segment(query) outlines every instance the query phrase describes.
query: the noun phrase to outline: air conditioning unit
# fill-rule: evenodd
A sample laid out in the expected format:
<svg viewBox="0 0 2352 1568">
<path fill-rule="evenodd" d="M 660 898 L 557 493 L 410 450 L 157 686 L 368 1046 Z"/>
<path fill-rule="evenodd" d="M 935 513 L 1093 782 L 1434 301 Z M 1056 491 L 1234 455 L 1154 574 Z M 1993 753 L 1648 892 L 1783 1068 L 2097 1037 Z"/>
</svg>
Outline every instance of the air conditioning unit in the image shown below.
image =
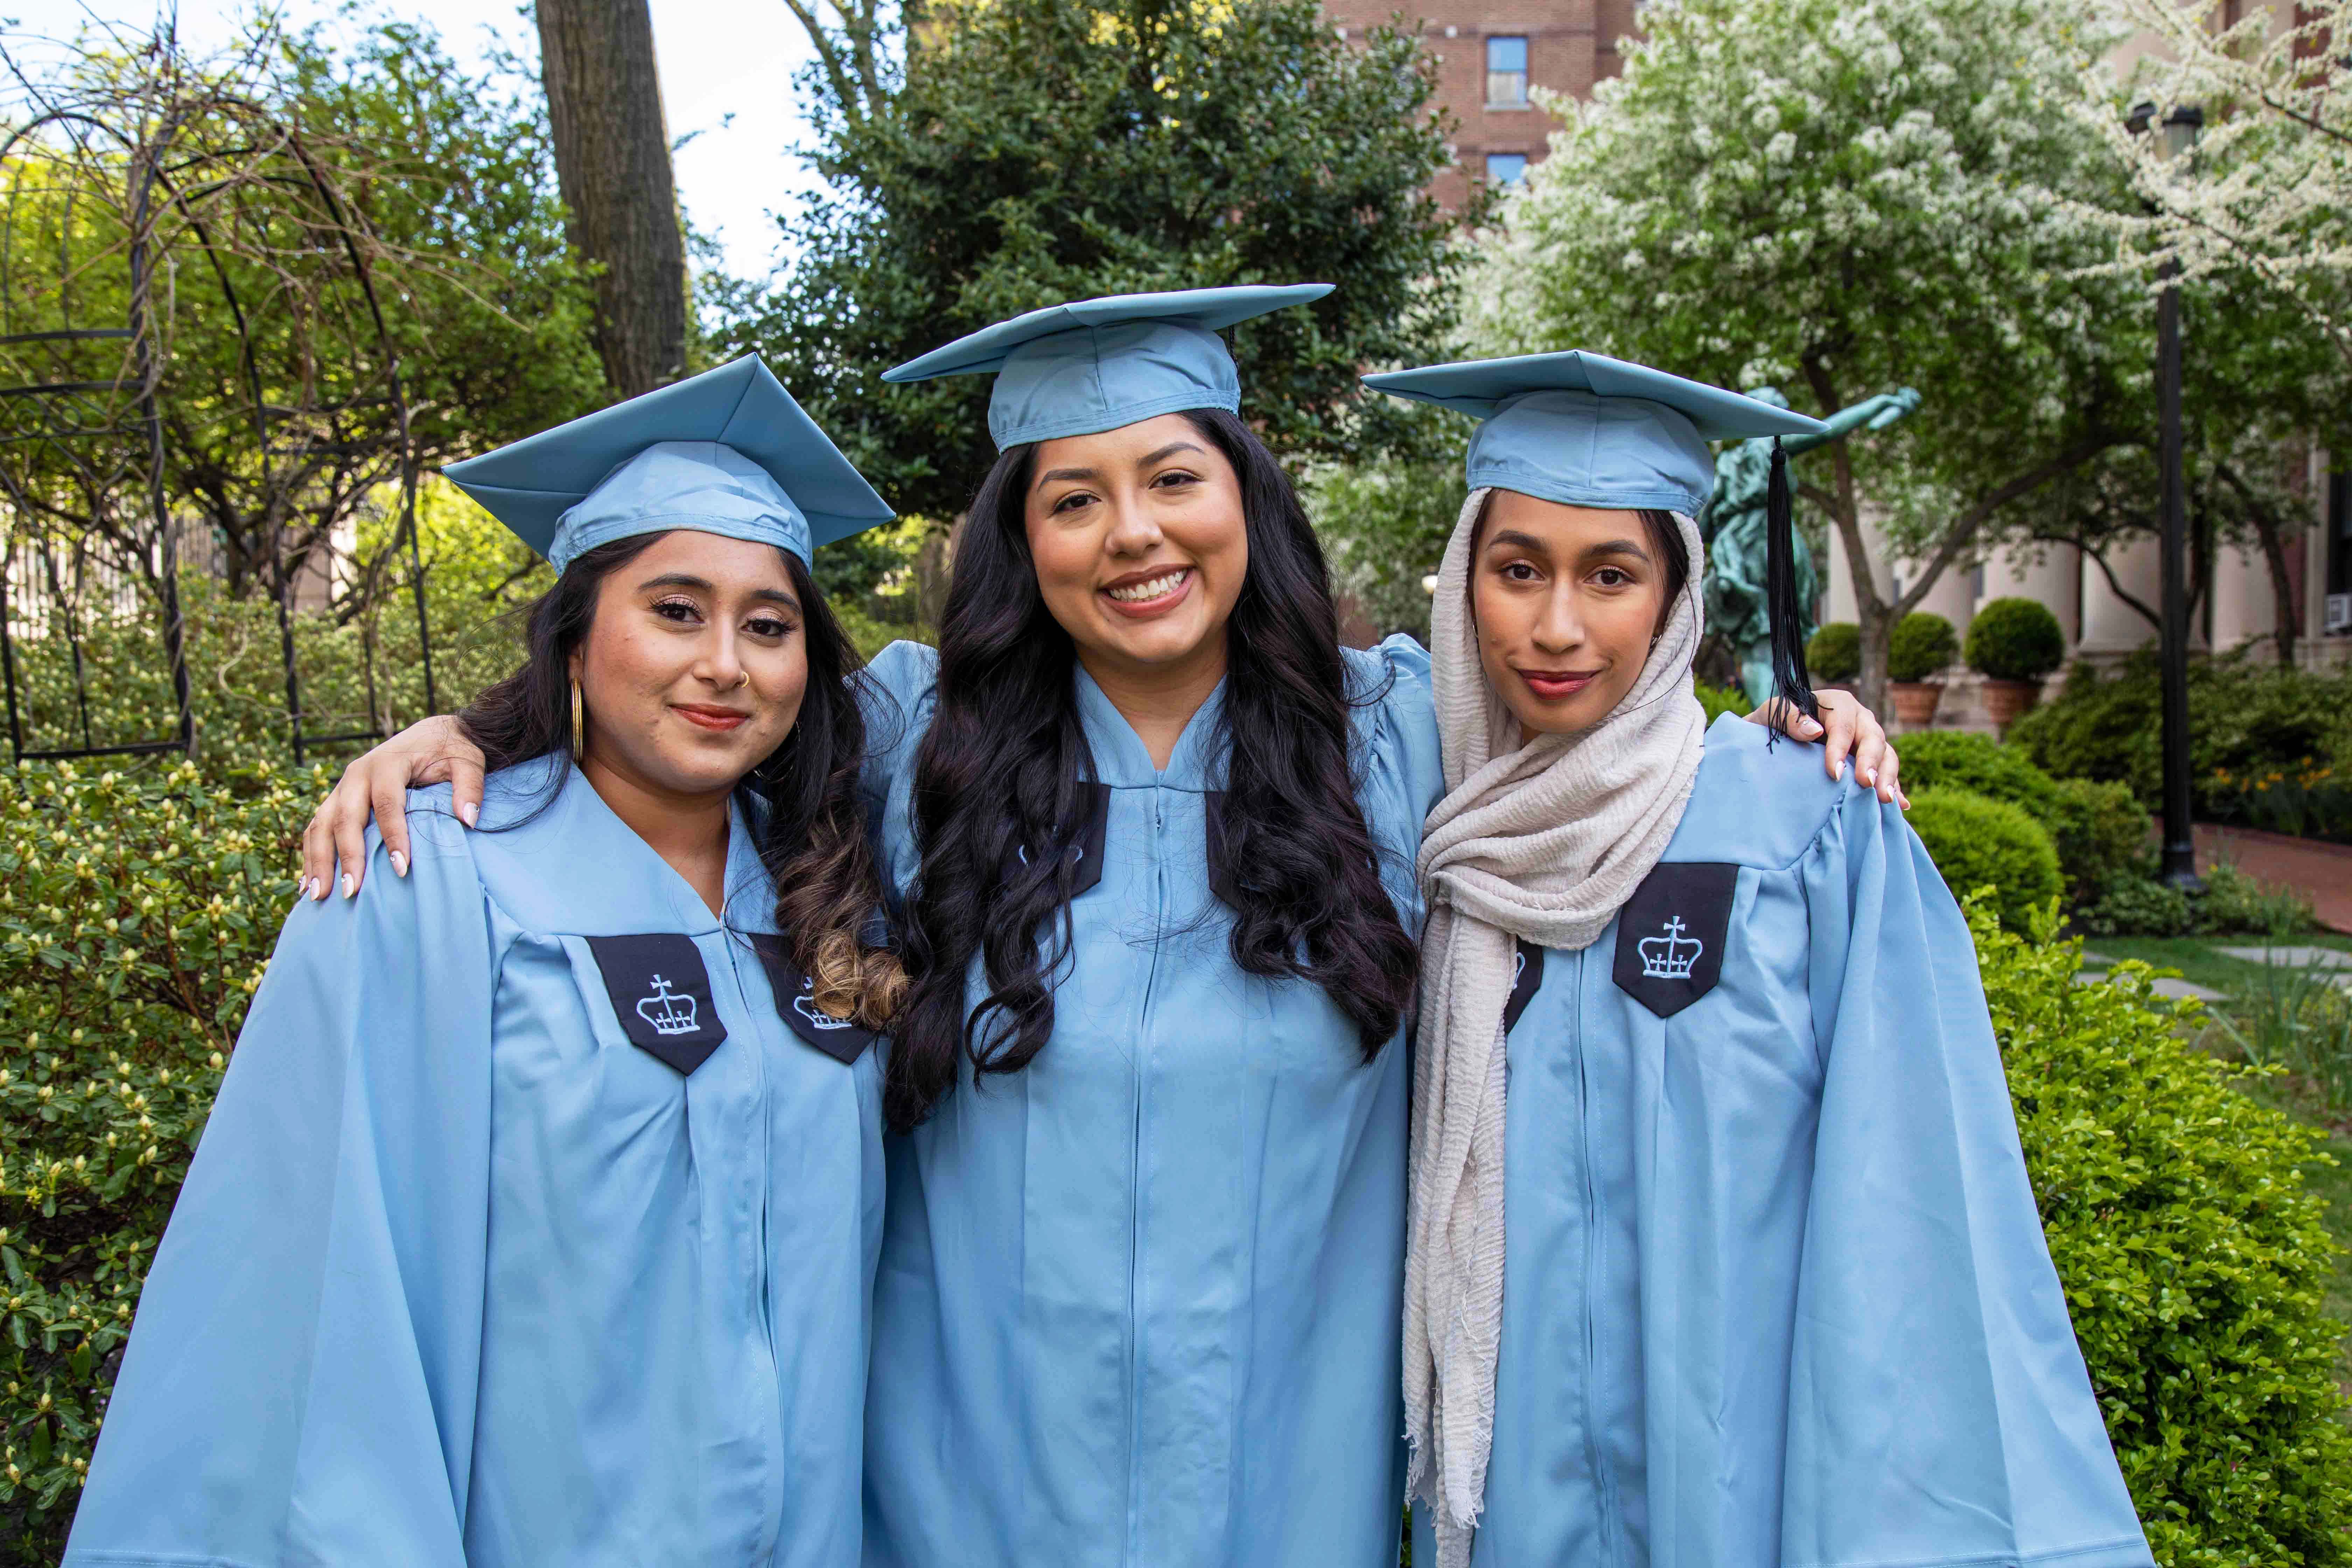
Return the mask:
<svg viewBox="0 0 2352 1568">
<path fill-rule="evenodd" d="M 2326 635 L 2352 634 L 2352 593 L 2326 595 L 2325 609 L 2325 631 Z"/>
</svg>

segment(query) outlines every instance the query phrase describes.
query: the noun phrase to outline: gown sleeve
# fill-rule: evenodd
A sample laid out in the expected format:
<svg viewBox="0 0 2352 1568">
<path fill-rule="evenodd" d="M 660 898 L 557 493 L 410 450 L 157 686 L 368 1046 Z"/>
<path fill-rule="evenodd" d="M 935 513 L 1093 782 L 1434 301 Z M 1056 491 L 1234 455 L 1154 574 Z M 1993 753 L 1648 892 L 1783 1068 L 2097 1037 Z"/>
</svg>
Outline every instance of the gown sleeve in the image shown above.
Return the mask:
<svg viewBox="0 0 2352 1568">
<path fill-rule="evenodd" d="M 483 1315 L 490 1116 L 491 959 L 486 903 L 458 831 L 421 804 L 409 816 L 415 863 L 406 879 L 394 875 L 373 832 L 365 898 L 298 902 L 282 931 L 147 1280 L 66 1556 L 68 1568 L 336 1564 L 340 1568 L 460 1568 Z"/>
<path fill-rule="evenodd" d="M 2152 1561 L 2116 1465 L 2045 1246 L 1969 935 L 1961 914 L 1914 833 L 1868 790 L 1849 790 L 1812 846 L 1803 870 L 1811 940 L 1811 1004 L 1823 1080 L 1790 1374 L 1781 1562 L 1791 1564 L 2064 1563 L 2067 1568 L 2126 1568 Z"/>
<path fill-rule="evenodd" d="M 1346 649 L 1351 696 L 1360 706 L 1356 721 L 1360 741 L 1359 799 L 1381 849 L 1381 875 L 1410 930 L 1418 933 L 1422 902 L 1413 870 L 1425 817 L 1444 793 L 1428 650 L 1409 636 L 1396 633 L 1370 650 Z"/>
<path fill-rule="evenodd" d="M 866 727 L 866 754 L 860 783 L 871 820 L 877 817 L 895 783 L 912 766 L 917 747 L 936 703 L 938 649 L 929 646 L 901 639 L 889 644 L 866 665 L 861 688 L 862 714 Z"/>
</svg>

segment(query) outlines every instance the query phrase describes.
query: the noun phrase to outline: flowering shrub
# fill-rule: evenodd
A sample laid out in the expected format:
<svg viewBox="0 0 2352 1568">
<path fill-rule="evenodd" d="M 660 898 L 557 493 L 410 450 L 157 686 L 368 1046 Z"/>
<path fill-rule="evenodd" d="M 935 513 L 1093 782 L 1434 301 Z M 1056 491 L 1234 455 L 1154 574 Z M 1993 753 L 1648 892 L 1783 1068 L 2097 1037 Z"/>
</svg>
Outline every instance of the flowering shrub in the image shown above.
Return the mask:
<svg viewBox="0 0 2352 1568">
<path fill-rule="evenodd" d="M 2279 767 L 2240 773 L 2225 767 L 2214 769 L 2203 781 L 2200 793 L 2211 815 L 2223 823 L 2241 823 L 2261 830 L 2352 843 L 2352 776 L 2338 771 L 2334 764 L 2312 757 Z"/>
<path fill-rule="evenodd" d="M 181 763 L 138 775 L 32 763 L 0 774 L 0 1562 L 55 1563 L 142 1279 L 290 896 L 296 839 L 326 776 L 289 774 L 266 763 L 218 779 Z"/>
</svg>

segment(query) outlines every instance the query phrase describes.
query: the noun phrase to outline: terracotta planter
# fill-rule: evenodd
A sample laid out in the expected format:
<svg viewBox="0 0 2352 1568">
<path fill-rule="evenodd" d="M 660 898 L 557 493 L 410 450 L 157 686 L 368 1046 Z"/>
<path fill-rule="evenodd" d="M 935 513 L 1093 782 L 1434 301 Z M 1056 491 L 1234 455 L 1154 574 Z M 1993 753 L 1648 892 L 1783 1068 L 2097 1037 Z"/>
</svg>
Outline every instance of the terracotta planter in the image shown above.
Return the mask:
<svg viewBox="0 0 2352 1568">
<path fill-rule="evenodd" d="M 1939 704 L 1943 687 L 1940 682 L 1918 681 L 1889 681 L 1889 689 L 1897 722 L 1907 729 L 1923 730 L 1931 726 Z"/>
<path fill-rule="evenodd" d="M 2041 681 L 2003 679 L 1986 677 L 1981 685 L 1982 700 L 1987 718 L 2003 731 L 2014 720 L 2035 705 L 2041 692 Z"/>
</svg>

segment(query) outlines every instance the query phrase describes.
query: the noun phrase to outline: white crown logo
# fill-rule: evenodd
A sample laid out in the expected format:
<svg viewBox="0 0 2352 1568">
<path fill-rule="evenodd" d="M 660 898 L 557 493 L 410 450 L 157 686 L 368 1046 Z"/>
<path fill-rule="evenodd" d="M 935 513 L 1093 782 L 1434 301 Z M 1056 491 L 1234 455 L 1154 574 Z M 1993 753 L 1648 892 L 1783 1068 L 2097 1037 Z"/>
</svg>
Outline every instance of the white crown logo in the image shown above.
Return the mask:
<svg viewBox="0 0 2352 1568">
<path fill-rule="evenodd" d="M 1663 935 L 1644 939 L 1637 944 L 1644 978 L 1689 979 L 1704 948 L 1702 942 L 1683 934 L 1686 929 L 1678 915 L 1661 924 Z"/>
<path fill-rule="evenodd" d="M 793 1005 L 795 1011 L 810 1021 L 814 1027 L 824 1030 L 832 1030 L 851 1027 L 850 1020 L 837 1017 L 826 1013 L 815 1005 L 813 998 L 814 984 L 813 980 L 804 979 L 800 994 L 793 999 Z"/>
<path fill-rule="evenodd" d="M 663 976 L 656 974 L 651 977 L 655 994 L 637 1001 L 635 1010 L 655 1028 L 657 1035 L 669 1036 L 700 1032 L 696 1015 L 696 1003 L 692 996 L 675 994 Z"/>
</svg>

